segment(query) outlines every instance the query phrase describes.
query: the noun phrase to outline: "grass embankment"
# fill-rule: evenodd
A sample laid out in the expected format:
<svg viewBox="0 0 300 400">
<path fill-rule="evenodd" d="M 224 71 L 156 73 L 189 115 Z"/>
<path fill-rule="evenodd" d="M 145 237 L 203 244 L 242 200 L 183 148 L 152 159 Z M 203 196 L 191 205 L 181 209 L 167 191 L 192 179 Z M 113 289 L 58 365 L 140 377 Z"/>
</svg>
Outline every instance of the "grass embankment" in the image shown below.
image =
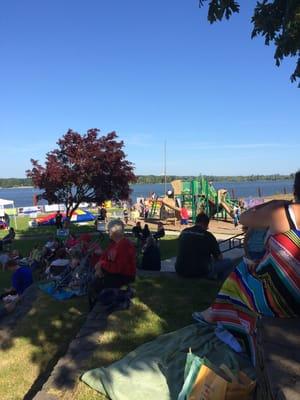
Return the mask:
<svg viewBox="0 0 300 400">
<path fill-rule="evenodd" d="M 58 358 L 63 355 L 67 348 L 69 343 L 82 324 L 87 311 L 87 303 L 82 299 L 72 299 L 66 302 L 58 302 L 43 293 L 39 293 L 38 297 L 29 313 L 19 322 L 8 340 L 4 340 L 1 344 L 0 357 L 0 396 L 1 400 L 20 400 L 24 398 L 31 399 L 38 388 L 43 375 L 50 372 Z"/>
<path fill-rule="evenodd" d="M 39 226 L 35 228 L 29 227 L 29 222 L 31 219 L 27 216 L 17 216 L 16 218 L 17 224 L 16 228 L 15 223 L 13 216 L 10 220 L 10 225 L 14 228 L 16 232 L 17 238 L 21 238 L 24 236 L 28 237 L 33 236 L 31 237 L 41 236 L 44 238 L 50 235 L 56 235 L 56 227 L 52 225 L 46 226 Z M 95 228 L 94 221 L 91 221 L 83 225 L 70 224 L 70 231 L 79 233 L 90 232 L 94 232 Z M 0 233 L 0 238 L 7 234 L 7 230 L 2 230 Z"/>
<path fill-rule="evenodd" d="M 99 339 L 99 347 L 91 359 L 86 360 L 86 369 L 94 368 L 107 365 L 119 359 L 141 344 L 153 339 L 162 333 L 169 332 L 182 327 L 192 322 L 191 315 L 193 311 L 206 308 L 214 297 L 218 288 L 217 283 L 209 281 L 184 280 L 173 277 L 161 277 L 151 278 L 138 278 L 134 285 L 136 292 L 136 297 L 132 306 L 129 310 L 116 313 L 110 316 L 106 331 Z M 47 375 L 61 355 L 65 352 L 68 345 L 83 323 L 87 309 L 86 298 L 74 299 L 64 302 L 58 302 L 41 292 L 30 313 L 21 320 L 9 341 L 4 344 L 4 348 L 0 353 L 0 386 L 1 400 L 22 400 L 27 393 L 28 399 L 38 389 L 43 377 Z M 61 393 L 61 399 L 94 400 L 104 398 L 80 382 L 74 393 Z"/>
<path fill-rule="evenodd" d="M 99 339 L 99 347 L 91 359 L 87 361 L 86 370 L 109 365 L 113 362 L 118 360 L 140 345 L 155 338 L 159 335 L 184 327 L 192 322 L 191 315 L 193 311 L 206 309 L 215 297 L 219 287 L 216 282 L 200 280 L 185 280 L 174 277 L 160 277 L 154 278 L 139 278 L 135 286 L 138 294 L 129 310 L 112 314 L 109 318 L 107 329 Z M 65 400 L 101 400 L 106 398 L 93 390 L 80 381 L 74 393 L 64 394 L 61 398 Z"/>
<path fill-rule="evenodd" d="M 0 400 L 20 400 L 24 398 L 30 398 L 39 389 L 42 382 L 51 370 L 61 355 L 65 353 L 69 343 L 78 331 L 84 320 L 87 312 L 87 298 L 78 298 L 63 302 L 59 302 L 40 292 L 31 310 L 17 325 L 8 341 L 1 343 L 3 347 L 0 353 Z M 201 307 L 201 301 L 208 302 L 211 297 L 209 291 L 215 292 L 213 284 L 199 284 L 199 282 L 183 282 L 177 279 L 157 278 L 139 278 L 135 284 L 137 296 L 131 309 L 111 317 L 112 323 L 103 337 L 99 350 L 92 359 L 87 361 L 87 368 L 102 365 L 103 361 L 107 364 L 116 359 L 121 357 L 136 346 L 154 337 L 163 332 L 172 330 L 189 322 L 192 310 Z M 171 236 L 160 241 L 162 259 L 176 255 L 177 239 Z M 26 240 L 16 239 L 13 244 L 13 248 L 20 250 L 23 256 L 27 256 L 35 243 L 44 243 L 45 239 L 34 239 Z M 0 271 L 0 293 L 6 287 L 10 286 L 10 272 Z M 87 388 L 80 385 L 77 396 L 85 396 Z"/>
</svg>

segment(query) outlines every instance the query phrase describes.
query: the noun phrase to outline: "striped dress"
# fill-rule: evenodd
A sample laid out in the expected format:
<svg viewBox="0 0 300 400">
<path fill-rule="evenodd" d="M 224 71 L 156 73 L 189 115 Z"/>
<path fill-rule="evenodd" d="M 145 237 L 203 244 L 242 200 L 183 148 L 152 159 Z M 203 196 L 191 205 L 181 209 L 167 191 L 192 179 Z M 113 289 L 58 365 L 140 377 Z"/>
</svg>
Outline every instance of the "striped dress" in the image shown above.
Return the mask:
<svg viewBox="0 0 300 400">
<path fill-rule="evenodd" d="M 251 357 L 255 365 L 255 342 L 257 317 L 263 316 L 285 318 L 292 318 L 300 315 L 300 231 L 292 225 L 290 230 L 284 233 L 271 235 L 268 240 L 266 254 L 256 267 L 254 272 L 250 272 L 246 262 L 242 261 L 226 280 L 211 307 L 212 322 L 220 322 L 237 338 Z"/>
</svg>

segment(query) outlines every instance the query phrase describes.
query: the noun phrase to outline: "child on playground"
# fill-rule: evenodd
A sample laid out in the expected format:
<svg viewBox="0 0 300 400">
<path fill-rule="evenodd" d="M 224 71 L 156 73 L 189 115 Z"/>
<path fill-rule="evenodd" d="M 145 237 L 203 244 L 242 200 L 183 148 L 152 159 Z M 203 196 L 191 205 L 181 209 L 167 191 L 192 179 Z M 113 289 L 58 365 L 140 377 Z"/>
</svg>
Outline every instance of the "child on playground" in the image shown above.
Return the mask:
<svg viewBox="0 0 300 400">
<path fill-rule="evenodd" d="M 188 211 L 184 204 L 182 204 L 182 206 L 180 210 L 181 225 L 188 225 L 189 216 L 189 212 Z"/>
</svg>

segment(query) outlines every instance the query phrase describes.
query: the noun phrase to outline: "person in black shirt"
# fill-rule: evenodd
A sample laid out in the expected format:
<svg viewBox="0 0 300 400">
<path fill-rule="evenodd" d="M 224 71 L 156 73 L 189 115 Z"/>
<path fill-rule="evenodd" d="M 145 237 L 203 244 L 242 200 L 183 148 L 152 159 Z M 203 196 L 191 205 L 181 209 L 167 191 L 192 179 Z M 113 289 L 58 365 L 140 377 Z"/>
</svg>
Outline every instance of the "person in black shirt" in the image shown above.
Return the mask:
<svg viewBox="0 0 300 400">
<path fill-rule="evenodd" d="M 143 255 L 140 269 L 146 270 L 159 271 L 160 271 L 161 267 L 161 263 L 159 247 L 158 247 L 156 242 L 152 236 L 151 235 L 146 239 L 146 243 L 143 247 L 142 252 Z"/>
<path fill-rule="evenodd" d="M 225 279 L 232 269 L 233 268 L 231 260 L 223 259 L 218 243 L 214 235 L 207 231 L 209 223 L 209 218 L 206 214 L 202 213 L 196 217 L 196 222 L 194 226 L 183 230 L 179 236 L 178 245 L 178 253 L 175 265 L 175 268 L 178 275 L 189 278 L 195 277 L 200 278 L 210 278 Z"/>
<path fill-rule="evenodd" d="M 144 242 L 144 244 L 146 240 L 151 234 L 148 224 L 145 224 L 143 229 L 142 230 L 142 239 Z"/>
<path fill-rule="evenodd" d="M 165 232 L 164 227 L 162 222 L 159 222 L 157 226 L 157 233 L 156 231 L 153 235 L 154 239 L 158 240 L 159 239 L 165 236 Z"/>
<path fill-rule="evenodd" d="M 132 229 L 132 233 L 136 239 L 140 240 L 141 238 L 142 240 L 142 233 L 143 231 L 141 227 L 141 223 L 139 222 L 140 221 L 136 222 L 136 227 L 135 225 Z"/>
<path fill-rule="evenodd" d="M 106 208 L 103 206 L 102 206 L 99 211 L 99 213 L 98 220 L 100 221 L 104 221 L 106 220 L 107 212 Z"/>
<path fill-rule="evenodd" d="M 15 232 L 14 228 L 10 227 L 9 230 L 8 234 L 1 239 L 3 240 L 0 240 L 0 251 L 4 251 L 3 250 L 4 245 L 8 245 L 12 243 L 15 237 Z"/>
<path fill-rule="evenodd" d="M 59 210 L 58 210 L 55 217 L 55 224 L 57 229 L 61 229 L 63 228 L 62 223 L 62 215 Z"/>
</svg>

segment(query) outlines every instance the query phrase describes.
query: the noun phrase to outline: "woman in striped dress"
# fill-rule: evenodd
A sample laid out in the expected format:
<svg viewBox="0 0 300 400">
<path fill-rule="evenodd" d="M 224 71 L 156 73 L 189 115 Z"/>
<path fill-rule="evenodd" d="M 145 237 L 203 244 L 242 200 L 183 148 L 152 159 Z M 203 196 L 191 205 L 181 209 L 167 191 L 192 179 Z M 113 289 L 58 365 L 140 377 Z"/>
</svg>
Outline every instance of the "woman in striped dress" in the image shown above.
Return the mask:
<svg viewBox="0 0 300 400">
<path fill-rule="evenodd" d="M 241 224 L 254 229 L 269 228 L 269 234 L 266 245 L 266 252 L 262 259 L 255 264 L 250 264 L 244 259 L 230 275 L 224 283 L 211 307 L 200 314 L 206 322 L 215 323 L 220 322 L 241 341 L 255 364 L 255 344 L 256 324 L 258 317 L 263 316 L 283 318 L 292 318 L 300 315 L 300 170 L 295 174 L 294 190 L 295 202 L 273 201 L 245 212 L 240 217 Z"/>
</svg>

